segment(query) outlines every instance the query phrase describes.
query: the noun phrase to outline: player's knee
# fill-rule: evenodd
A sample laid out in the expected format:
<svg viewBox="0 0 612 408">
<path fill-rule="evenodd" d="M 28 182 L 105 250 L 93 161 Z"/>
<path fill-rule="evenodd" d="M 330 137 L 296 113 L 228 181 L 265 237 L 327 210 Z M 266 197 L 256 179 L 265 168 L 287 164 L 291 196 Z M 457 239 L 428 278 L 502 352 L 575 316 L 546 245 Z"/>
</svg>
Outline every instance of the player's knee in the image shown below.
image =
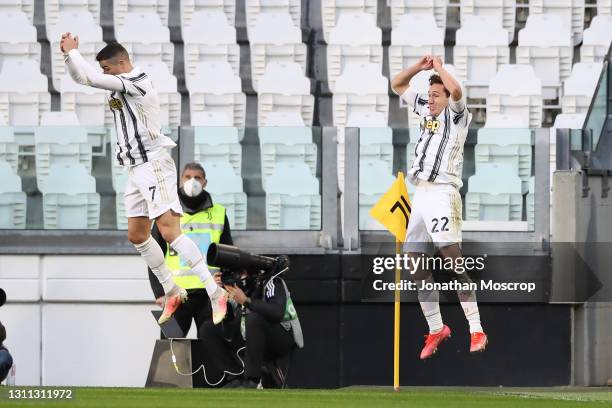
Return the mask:
<svg viewBox="0 0 612 408">
<path fill-rule="evenodd" d="M 181 233 L 180 228 L 179 230 L 175 230 L 171 228 L 160 228 L 160 232 L 163 238 L 167 243 L 171 243 L 173 242 L 179 237 Z"/>
<path fill-rule="evenodd" d="M 134 231 L 128 230 L 128 239 L 132 244 L 137 245 L 144 243 L 148 238 L 149 236 L 149 232 L 147 231 Z"/>
</svg>

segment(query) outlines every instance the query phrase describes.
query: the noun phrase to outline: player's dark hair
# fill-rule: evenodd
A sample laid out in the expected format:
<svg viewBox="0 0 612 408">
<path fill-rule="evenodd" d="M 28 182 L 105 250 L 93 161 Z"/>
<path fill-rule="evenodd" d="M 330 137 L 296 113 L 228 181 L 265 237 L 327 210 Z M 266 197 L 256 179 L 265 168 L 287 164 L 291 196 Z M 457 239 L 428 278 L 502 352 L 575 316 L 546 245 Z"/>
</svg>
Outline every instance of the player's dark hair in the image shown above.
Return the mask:
<svg viewBox="0 0 612 408">
<path fill-rule="evenodd" d="M 201 171 L 203 175 L 204 178 L 206 178 L 206 174 L 204 169 L 201 164 L 200 164 L 196 162 L 192 162 L 186 164 L 183 169 L 183 173 L 187 170 L 192 170 Z"/>
<path fill-rule="evenodd" d="M 443 86 L 446 96 L 448 97 L 450 96 L 450 92 L 446 88 L 441 78 L 438 74 L 434 74 L 430 76 L 429 81 L 430 86 L 434 84 L 439 84 Z"/>
<path fill-rule="evenodd" d="M 121 57 L 125 59 L 129 59 L 129 55 L 126 49 L 120 44 L 116 42 L 112 42 L 107 45 L 101 50 L 100 50 L 96 56 L 96 61 L 100 61 L 107 60 L 117 57 Z"/>
</svg>

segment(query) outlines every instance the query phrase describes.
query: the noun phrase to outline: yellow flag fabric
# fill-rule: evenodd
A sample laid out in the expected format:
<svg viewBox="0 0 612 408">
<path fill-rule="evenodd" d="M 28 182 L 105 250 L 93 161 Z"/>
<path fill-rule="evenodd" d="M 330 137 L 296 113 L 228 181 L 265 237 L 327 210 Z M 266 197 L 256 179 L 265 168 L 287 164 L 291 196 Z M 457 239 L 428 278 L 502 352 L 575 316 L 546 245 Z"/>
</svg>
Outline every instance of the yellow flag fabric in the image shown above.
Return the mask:
<svg viewBox="0 0 612 408">
<path fill-rule="evenodd" d="M 403 242 L 405 240 L 411 209 L 410 201 L 408 195 L 403 173 L 399 172 L 396 180 L 390 188 L 370 210 L 369 215 L 381 223 L 395 236 L 397 241 Z"/>
</svg>

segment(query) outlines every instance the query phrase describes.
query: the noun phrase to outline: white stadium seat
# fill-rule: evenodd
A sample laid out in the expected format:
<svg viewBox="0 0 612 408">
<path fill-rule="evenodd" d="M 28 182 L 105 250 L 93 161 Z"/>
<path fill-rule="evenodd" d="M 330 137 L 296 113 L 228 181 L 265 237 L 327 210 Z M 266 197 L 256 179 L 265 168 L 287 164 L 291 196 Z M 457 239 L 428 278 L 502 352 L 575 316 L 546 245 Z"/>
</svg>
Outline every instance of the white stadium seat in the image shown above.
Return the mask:
<svg viewBox="0 0 612 408">
<path fill-rule="evenodd" d="M 254 90 L 258 91 L 258 82 L 265 72 L 267 65 L 272 62 L 281 63 L 287 63 L 294 62 L 300 65 L 302 73 L 306 74 L 306 67 L 307 45 L 302 43 L 301 32 L 300 28 L 294 25 L 289 14 L 273 13 L 262 13 L 258 15 L 255 25 L 249 29 L 249 37 L 251 57 L 251 78 Z"/>
<path fill-rule="evenodd" d="M 83 85 L 74 82 L 67 72 L 63 78 L 60 86 L 61 98 L 61 110 L 65 112 L 70 111 L 75 112 L 81 125 L 86 126 L 98 126 L 112 125 L 113 121 L 108 105 L 107 98 L 107 92 L 104 90 Z"/>
<path fill-rule="evenodd" d="M 258 132 L 260 145 L 261 157 L 262 184 L 265 191 L 267 179 L 273 174 L 278 163 L 303 163 L 307 164 L 313 176 L 316 172 L 317 158 L 317 147 L 312 141 L 312 129 L 308 127 L 260 127 Z"/>
<path fill-rule="evenodd" d="M 170 39 L 170 33 L 168 27 L 164 26 L 157 13 L 128 13 L 125 17 L 125 24 L 115 28 L 116 38 L 126 49 L 133 60 L 155 62 L 160 60 L 166 63 L 170 72 L 173 72 L 174 56 L 174 46 Z"/>
<path fill-rule="evenodd" d="M 215 126 L 203 126 L 194 127 L 194 162 L 207 163 L 214 161 L 224 161 L 229 162 L 232 166 L 235 174 L 240 175 L 242 167 L 242 147 L 240 144 L 238 128 L 230 126 L 225 127 Z"/>
<path fill-rule="evenodd" d="M 389 47 L 389 60 L 390 78 L 392 78 L 402 70 L 412 65 L 419 60 L 422 56 L 427 54 L 434 55 L 444 55 L 444 38 L 445 34 L 443 30 L 437 27 L 433 15 L 423 14 L 406 14 L 401 16 L 397 26 L 394 27 L 391 33 L 391 44 Z M 427 35 L 414 35 L 423 32 L 427 32 Z"/>
<path fill-rule="evenodd" d="M 517 64 L 529 64 L 533 66 L 536 73 L 542 83 L 544 99 L 556 99 L 559 95 L 561 84 L 570 74 L 574 52 L 571 37 L 571 31 L 563 25 L 561 16 L 552 15 L 529 15 L 525 28 L 519 32 L 518 46 L 516 50 L 516 58 Z"/>
<path fill-rule="evenodd" d="M 100 214 L 100 196 L 96 191 L 96 181 L 81 164 L 55 164 L 50 168 L 49 175 L 44 182 L 43 197 L 44 229 L 98 229 Z"/>
<path fill-rule="evenodd" d="M 233 27 L 235 26 L 236 22 L 235 13 L 236 15 L 236 0 L 181 0 L 180 5 L 181 26 L 186 27 L 192 25 L 193 14 L 199 11 L 214 12 L 223 12 L 226 17 L 228 24 Z"/>
<path fill-rule="evenodd" d="M 0 126 L 0 162 L 4 162 L 9 164 L 14 174 L 18 172 L 18 153 L 19 147 L 16 142 L 13 128 L 8 126 Z"/>
<path fill-rule="evenodd" d="M 187 82 L 194 74 L 197 63 L 202 62 L 209 62 L 224 61 L 229 62 L 233 69 L 235 74 L 239 76 L 240 60 L 240 51 L 239 46 L 236 42 L 236 29 L 228 24 L 225 15 L 219 11 L 199 11 L 193 14 L 192 25 L 186 27 L 182 27 L 183 32 L 184 48 L 185 77 Z"/>
<path fill-rule="evenodd" d="M 612 13 L 612 0 L 597 0 L 597 15 L 611 15 Z"/>
<path fill-rule="evenodd" d="M 392 184 L 394 183 L 395 179 L 391 173 L 391 169 L 386 161 L 377 160 L 365 161 L 361 160 L 359 164 L 359 230 L 383 230 L 386 228 L 368 214 L 370 210 L 387 191 Z"/>
<path fill-rule="evenodd" d="M 26 225 L 26 211 L 27 199 L 26 195 L 22 190 L 21 178 L 15 172 L 9 164 L 0 160 L 0 179 L 3 181 L 0 184 L 0 229 L 25 229 Z"/>
<path fill-rule="evenodd" d="M 92 162 L 92 148 L 88 141 L 86 128 L 76 126 L 65 126 L 51 125 L 36 128 L 35 133 L 35 144 L 36 176 L 38 189 L 42 191 L 51 167 L 55 164 L 80 164 L 89 172 L 91 172 Z"/>
<path fill-rule="evenodd" d="M 486 98 L 488 84 L 495 75 L 500 65 L 509 63 L 510 51 L 507 41 L 507 33 L 493 16 L 464 16 L 462 26 L 456 33 L 456 44 L 454 48 L 454 64 L 458 78 L 467 91 L 467 96 L 473 98 Z"/>
<path fill-rule="evenodd" d="M 466 17 L 473 16 L 490 16 L 494 18 L 502 28 L 508 32 L 508 44 L 512 41 L 514 37 L 516 14 L 516 0 L 460 0 L 460 11 L 461 27 L 465 27 L 464 21 Z"/>
<path fill-rule="evenodd" d="M 505 114 L 516 115 L 522 118 L 528 119 L 528 127 L 541 127 L 543 114 L 542 95 L 542 88 L 540 79 L 537 77 L 532 66 L 528 65 L 509 65 L 500 66 L 498 73 L 490 82 L 486 105 L 487 115 L 492 114 Z"/>
<path fill-rule="evenodd" d="M 0 13 L 13 12 L 24 12 L 28 18 L 31 25 L 33 23 L 34 9 L 34 0 L 4 0 L 0 2 Z"/>
<path fill-rule="evenodd" d="M 198 63 L 194 77 L 189 86 L 190 100 L 190 111 L 192 116 L 195 112 L 210 111 L 225 112 L 232 120 L 231 125 L 240 128 L 244 128 L 246 117 L 246 96 L 242 91 L 241 79 L 233 71 L 229 63 L 218 62 L 220 63 Z"/>
<path fill-rule="evenodd" d="M 296 63 L 272 63 L 267 66 L 265 75 L 260 79 L 258 97 L 258 124 L 261 126 L 266 123 L 268 115 L 272 112 L 296 112 L 301 116 L 303 123 L 312 127 L 314 111 L 314 97 L 310 93 L 310 80 L 303 75 L 301 66 Z"/>
<path fill-rule="evenodd" d="M 529 117 L 525 116 L 509 114 L 492 113 L 488 113 L 486 117 L 485 127 L 490 128 L 500 128 L 504 129 L 515 128 L 529 128 Z"/>
<path fill-rule="evenodd" d="M 52 111 L 46 112 L 42 115 L 40 122 L 40 127 L 49 126 L 80 126 L 80 123 L 78 117 L 75 112 L 69 111 Z"/>
<path fill-rule="evenodd" d="M 103 41 L 103 35 L 101 26 L 93 20 L 91 13 L 80 11 L 64 11 L 59 14 L 56 26 L 47 27 L 48 36 L 50 43 L 52 75 L 53 85 L 58 92 L 61 88 L 61 81 L 66 72 L 64 58 L 60 49 L 60 45 L 61 35 L 66 32 L 70 32 L 79 38 L 79 51 L 86 61 L 90 62 L 94 67 L 99 68 L 99 63 L 94 59 L 98 52 L 106 45 Z"/>
<path fill-rule="evenodd" d="M 252 27 L 255 25 L 257 18 L 260 13 L 286 13 L 290 15 L 293 22 L 293 25 L 299 28 L 301 27 L 301 0 L 246 0 L 245 5 L 246 19 L 247 27 Z"/>
<path fill-rule="evenodd" d="M 563 95 L 561 103 L 563 113 L 584 113 L 588 112 L 590 106 L 602 71 L 603 65 L 600 61 L 596 63 L 578 63 L 574 64 L 571 74 L 563 84 Z"/>
<path fill-rule="evenodd" d="M 311 171 L 307 164 L 303 163 L 287 162 L 289 163 L 278 163 L 273 174 L 267 178 L 265 189 L 266 195 L 266 227 L 270 230 L 317 230 L 321 228 L 321 196 L 319 192 L 319 180 L 311 174 Z"/>
<path fill-rule="evenodd" d="M 596 15 L 591 21 L 590 27 L 584 31 L 583 38 L 583 42 L 580 48 L 580 58 L 581 62 L 599 62 L 603 60 L 612 42 L 612 15 Z"/>
<path fill-rule="evenodd" d="M 477 143 L 475 147 L 475 161 L 476 173 L 479 172 L 483 164 L 490 163 L 500 163 L 509 165 L 514 169 L 514 174 L 520 177 L 522 184 L 522 193 L 527 193 L 529 180 L 532 173 L 532 137 L 531 130 L 527 128 L 522 129 L 518 128 L 510 129 L 488 128 L 480 128 L 478 131 Z"/>
<path fill-rule="evenodd" d="M 376 64 L 382 73 L 383 52 L 382 41 L 382 30 L 376 26 L 375 17 L 370 14 L 364 13 L 357 13 L 353 14 L 345 14 L 340 17 L 336 25 L 330 32 L 327 50 L 327 77 L 330 89 L 334 92 L 336 79 L 342 74 L 348 65 L 353 64 Z"/>
<path fill-rule="evenodd" d="M 321 0 L 321 5 L 323 32 L 324 39 L 326 43 L 329 43 L 329 36 L 331 31 L 336 25 L 340 17 L 345 14 L 362 13 L 371 14 L 376 21 L 377 15 L 378 0 Z"/>
<path fill-rule="evenodd" d="M 351 113 L 360 111 L 371 112 L 382 112 L 385 116 L 385 120 L 388 120 L 389 105 L 388 84 L 388 79 L 383 76 L 378 65 L 374 64 L 351 64 L 338 79 L 336 83 L 336 88 L 333 98 L 333 122 L 335 127 L 344 127 Z"/>
<path fill-rule="evenodd" d="M 529 16 L 544 14 L 552 14 L 561 17 L 563 25 L 569 29 L 572 34 L 573 45 L 578 45 L 582 40 L 582 36 L 584 27 L 585 7 L 585 0 L 529 0 Z"/>
<path fill-rule="evenodd" d="M 13 126 L 37 126 L 43 113 L 50 110 L 50 95 L 48 91 L 48 84 L 47 77 L 40 73 L 39 64 L 34 60 L 9 60 L 4 63 L 0 72 L 0 114 L 5 122 Z"/>
<path fill-rule="evenodd" d="M 201 111 L 192 113 L 190 122 L 192 126 L 220 126 L 224 127 L 228 126 L 232 126 L 233 120 L 229 115 L 224 112 L 206 111 Z"/>
<path fill-rule="evenodd" d="M 11 11 L 9 12 L 0 12 L 0 66 L 6 59 L 31 59 L 40 62 L 41 56 L 41 47 L 37 40 L 36 28 L 31 23 L 26 14 L 20 11 Z"/>
<path fill-rule="evenodd" d="M 154 62 L 148 62 L 142 63 L 136 61 L 137 66 L 144 72 L 150 75 L 153 85 L 158 95 L 160 106 L 161 126 L 177 127 L 180 125 L 181 115 L 181 96 L 178 91 L 177 82 L 177 78 L 169 72 L 166 64 L 160 61 Z"/>
<path fill-rule="evenodd" d="M 213 202 L 217 202 L 225 207 L 231 229 L 236 230 L 242 230 L 246 229 L 247 223 L 247 197 L 243 190 L 243 183 L 242 178 L 234 173 L 231 164 L 226 162 L 213 161 L 209 163 L 202 163 L 207 176 L 208 183 L 206 189 L 212 196 Z"/>
<path fill-rule="evenodd" d="M 100 23 L 100 6 L 101 0 L 45 0 L 44 4 L 45 8 L 45 21 L 47 37 L 50 42 L 54 39 L 49 35 L 57 24 L 60 22 L 60 15 L 65 12 L 72 13 L 86 13 L 90 14 L 95 23 L 99 25 Z"/>
<path fill-rule="evenodd" d="M 272 111 L 267 114 L 264 121 L 262 126 L 266 127 L 275 126 L 286 126 L 293 127 L 306 126 L 300 112 L 282 111 Z"/>
<path fill-rule="evenodd" d="M 447 10 L 448 0 L 390 0 L 391 16 L 392 27 L 395 28 L 398 24 L 402 15 L 407 14 L 425 14 L 434 16 L 437 26 L 444 31 L 446 30 Z"/>
<path fill-rule="evenodd" d="M 522 221 L 522 202 L 521 181 L 519 177 L 515 175 L 511 166 L 507 164 L 499 164 L 487 163 L 481 165 L 479 171 L 468 179 L 468 191 L 466 195 L 466 220 L 473 221 Z"/>
<path fill-rule="evenodd" d="M 115 28 L 119 28 L 125 24 L 129 24 L 127 17 L 129 13 L 154 13 L 158 15 L 163 25 L 167 27 L 168 25 L 169 9 L 169 0 L 113 0 L 113 15 Z"/>
</svg>

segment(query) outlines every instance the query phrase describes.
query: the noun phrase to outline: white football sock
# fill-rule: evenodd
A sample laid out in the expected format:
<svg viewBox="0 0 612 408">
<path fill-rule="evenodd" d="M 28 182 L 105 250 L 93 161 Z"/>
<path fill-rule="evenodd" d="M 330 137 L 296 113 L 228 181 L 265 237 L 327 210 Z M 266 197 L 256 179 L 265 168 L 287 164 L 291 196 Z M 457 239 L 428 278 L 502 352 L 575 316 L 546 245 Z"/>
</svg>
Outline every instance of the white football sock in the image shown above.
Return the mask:
<svg viewBox="0 0 612 408">
<path fill-rule="evenodd" d="M 208 295 L 210 296 L 217 291 L 218 287 L 207 266 L 206 261 L 196 244 L 191 239 L 182 233 L 180 236 L 173 241 L 170 245 L 179 255 L 192 269 L 194 275 L 198 275 L 200 279 L 204 284 Z"/>
<path fill-rule="evenodd" d="M 466 318 L 469 324 L 470 333 L 483 332 L 481 324 L 478 305 L 476 301 L 476 295 L 474 290 L 466 290 L 464 291 L 458 290 L 457 294 Z M 463 283 L 472 283 L 472 281 L 466 273 L 457 275 L 457 281 Z"/>
<path fill-rule="evenodd" d="M 163 288 L 166 295 L 175 291 L 177 287 L 172 278 L 172 274 L 166 265 L 164 255 L 162 250 L 158 243 L 150 236 L 149 236 L 147 240 L 140 244 L 134 244 L 135 247 L 159 281 Z"/>
<path fill-rule="evenodd" d="M 416 280 L 418 292 L 418 299 L 424 315 L 427 321 L 429 327 L 430 333 L 436 333 L 443 329 L 443 322 L 439 305 L 439 293 L 437 290 L 421 289 L 422 282 L 431 283 L 435 283 L 431 273 L 428 278 L 423 280 Z"/>
</svg>

